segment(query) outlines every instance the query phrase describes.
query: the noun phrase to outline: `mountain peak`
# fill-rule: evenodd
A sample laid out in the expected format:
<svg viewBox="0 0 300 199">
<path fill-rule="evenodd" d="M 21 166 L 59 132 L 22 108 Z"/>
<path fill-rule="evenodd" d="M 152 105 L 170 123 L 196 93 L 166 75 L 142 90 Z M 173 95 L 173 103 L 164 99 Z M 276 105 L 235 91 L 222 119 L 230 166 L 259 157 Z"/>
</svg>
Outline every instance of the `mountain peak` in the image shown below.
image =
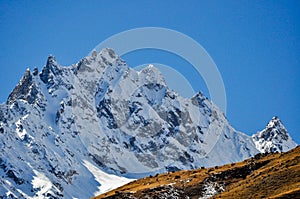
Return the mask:
<svg viewBox="0 0 300 199">
<path fill-rule="evenodd" d="M 60 73 L 60 68 L 58 63 L 57 62 L 55 57 L 51 54 L 50 54 L 47 59 L 46 66 L 43 68 L 41 74 L 40 72 L 40 77 L 43 82 L 45 83 L 49 83 L 53 81 L 53 74 L 54 76 Z"/>
<path fill-rule="evenodd" d="M 142 69 L 141 72 L 143 73 L 147 73 L 145 74 L 150 73 L 156 73 L 160 75 L 161 75 L 161 73 L 158 68 L 156 68 L 153 64 L 149 64 L 149 65 Z"/>
<path fill-rule="evenodd" d="M 293 141 L 280 119 L 276 116 L 274 116 L 268 123 L 265 129 L 253 135 L 252 138 L 257 148 L 260 152 L 284 152 L 289 150 L 297 146 L 297 144 Z"/>
<path fill-rule="evenodd" d="M 36 87 L 33 82 L 33 78 L 31 72 L 29 68 L 27 68 L 22 78 L 14 89 L 9 96 L 7 102 L 8 104 L 12 104 L 15 100 L 22 99 L 27 101 L 31 104 L 35 102 L 37 92 Z"/>
<path fill-rule="evenodd" d="M 165 80 L 163 76 L 159 70 L 159 69 L 154 66 L 155 65 L 149 64 L 148 66 L 144 68 L 139 72 L 139 76 L 143 79 L 146 84 L 151 83 L 162 84 L 160 85 L 166 86 L 166 84 Z"/>
<path fill-rule="evenodd" d="M 52 66 L 57 65 L 57 63 L 56 59 L 54 55 L 50 54 L 47 59 L 46 68 L 48 66 Z"/>
<path fill-rule="evenodd" d="M 265 130 L 276 131 L 277 135 L 280 135 L 284 138 L 282 139 L 287 139 L 288 135 L 288 133 L 285 127 L 281 121 L 277 116 L 274 116 L 268 123 Z M 275 137 L 275 134 L 274 135 Z"/>
<path fill-rule="evenodd" d="M 282 123 L 280 119 L 276 116 L 274 116 L 269 122 L 266 127 L 267 128 L 272 128 L 277 127 L 275 126 L 282 128 L 280 129 L 285 129 L 285 128 Z"/>
<path fill-rule="evenodd" d="M 77 67 L 77 70 L 82 71 L 87 71 L 92 72 L 97 68 L 102 67 L 103 69 L 107 67 L 105 66 L 122 65 L 124 62 L 112 49 L 108 48 L 103 48 L 99 53 L 95 50 L 93 50 L 91 54 L 80 61 Z"/>
<path fill-rule="evenodd" d="M 101 50 L 99 54 L 101 57 L 105 59 L 111 63 L 115 60 L 120 58 L 119 57 L 116 53 L 115 53 L 113 49 L 107 48 L 105 48 Z"/>
</svg>

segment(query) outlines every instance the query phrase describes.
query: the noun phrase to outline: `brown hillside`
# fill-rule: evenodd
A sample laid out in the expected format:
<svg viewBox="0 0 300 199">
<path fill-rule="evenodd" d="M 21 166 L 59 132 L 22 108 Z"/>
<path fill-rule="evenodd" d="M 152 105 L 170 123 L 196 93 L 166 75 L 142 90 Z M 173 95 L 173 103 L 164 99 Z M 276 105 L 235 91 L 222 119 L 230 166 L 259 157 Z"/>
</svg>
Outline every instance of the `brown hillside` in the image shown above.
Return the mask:
<svg viewBox="0 0 300 199">
<path fill-rule="evenodd" d="M 194 170 L 162 174 L 137 180 L 114 190 L 94 198 L 188 198 L 197 198 L 201 197 L 210 198 L 273 198 L 300 198 L 300 145 L 298 147 L 286 153 L 264 154 L 259 154 L 254 157 L 239 163 L 225 165 L 220 167 L 210 168 L 205 168 Z"/>
</svg>

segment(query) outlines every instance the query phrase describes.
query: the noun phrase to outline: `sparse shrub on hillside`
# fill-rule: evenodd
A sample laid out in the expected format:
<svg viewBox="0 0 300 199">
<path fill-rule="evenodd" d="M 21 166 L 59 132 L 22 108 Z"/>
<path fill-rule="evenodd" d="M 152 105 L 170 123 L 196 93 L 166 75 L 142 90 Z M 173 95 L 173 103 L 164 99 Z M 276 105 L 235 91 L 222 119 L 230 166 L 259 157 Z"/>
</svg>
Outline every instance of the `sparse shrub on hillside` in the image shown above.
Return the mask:
<svg viewBox="0 0 300 199">
<path fill-rule="evenodd" d="M 262 155 L 263 154 L 259 153 L 255 155 L 254 158 L 255 159 L 257 160 L 258 159 L 262 157 Z"/>
<path fill-rule="evenodd" d="M 279 155 L 275 157 L 272 153 L 268 158 L 260 157 L 260 160 L 256 161 L 249 159 L 241 163 L 231 163 L 232 167 L 228 165 L 211 168 L 204 170 L 196 169 L 198 170 L 175 172 L 175 174 L 161 175 L 159 181 L 156 177 L 156 183 L 150 179 L 151 183 L 147 182 L 147 187 L 143 186 L 141 188 L 138 192 L 128 190 L 120 189 L 119 194 L 115 194 L 113 198 L 167 198 L 168 194 L 176 194 L 169 198 L 187 198 L 185 196 L 192 198 L 198 198 L 203 196 L 201 191 L 206 187 L 213 189 L 219 193 L 212 198 L 267 198 L 271 196 L 279 194 L 280 198 L 296 198 L 299 194 L 297 184 L 299 181 L 299 168 L 290 165 L 299 164 L 300 159 L 300 155 L 292 156 L 289 157 L 285 156 L 284 159 L 278 159 Z M 288 165 L 290 169 L 283 168 Z M 136 185 L 132 187 L 136 190 Z"/>
</svg>

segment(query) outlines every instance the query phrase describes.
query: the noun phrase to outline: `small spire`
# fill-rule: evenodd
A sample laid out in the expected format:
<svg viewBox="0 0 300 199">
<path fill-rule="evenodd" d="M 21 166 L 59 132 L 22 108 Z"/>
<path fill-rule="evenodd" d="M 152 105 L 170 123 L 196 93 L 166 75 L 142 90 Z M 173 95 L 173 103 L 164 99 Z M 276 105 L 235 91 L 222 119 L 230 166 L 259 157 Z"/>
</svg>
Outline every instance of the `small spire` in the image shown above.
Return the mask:
<svg viewBox="0 0 300 199">
<path fill-rule="evenodd" d="M 92 58 L 96 58 L 97 56 L 97 51 L 94 49 L 92 53 Z"/>
<path fill-rule="evenodd" d="M 48 57 L 46 65 L 47 66 L 57 65 L 57 63 L 56 59 L 54 55 L 50 54 Z"/>
<path fill-rule="evenodd" d="M 30 68 L 27 68 L 24 74 L 22 79 L 27 79 L 25 78 L 31 77 L 31 73 Z"/>
<path fill-rule="evenodd" d="M 38 68 L 36 66 L 33 70 L 33 74 L 34 76 L 38 75 Z"/>
</svg>

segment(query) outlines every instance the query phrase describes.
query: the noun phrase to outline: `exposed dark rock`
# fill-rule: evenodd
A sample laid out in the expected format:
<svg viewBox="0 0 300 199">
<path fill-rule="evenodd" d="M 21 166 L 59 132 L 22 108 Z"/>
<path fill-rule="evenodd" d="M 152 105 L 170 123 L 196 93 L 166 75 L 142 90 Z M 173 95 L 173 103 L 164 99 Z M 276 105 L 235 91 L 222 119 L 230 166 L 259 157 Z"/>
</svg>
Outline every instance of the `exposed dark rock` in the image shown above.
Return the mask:
<svg viewBox="0 0 300 199">
<path fill-rule="evenodd" d="M 208 99 L 208 98 L 204 96 L 201 92 L 198 92 L 192 99 L 192 103 L 200 108 L 201 108 L 202 111 L 206 114 L 211 115 L 211 110 L 206 103 L 206 102 Z"/>
<path fill-rule="evenodd" d="M 167 169 L 166 170 L 169 172 L 179 171 L 180 169 L 175 166 L 169 166 L 165 168 Z"/>
<path fill-rule="evenodd" d="M 175 113 L 173 110 L 168 111 L 167 120 L 168 123 L 170 123 L 171 127 L 176 127 L 180 125 L 181 121 L 181 111 L 179 109 L 175 109 Z"/>
<path fill-rule="evenodd" d="M 7 176 L 8 177 L 12 179 L 16 184 L 20 185 L 24 183 L 24 179 L 17 177 L 18 176 L 14 173 L 16 172 L 12 170 L 8 170 L 6 174 Z"/>
<path fill-rule="evenodd" d="M 24 75 L 18 84 L 9 96 L 7 102 L 9 104 L 11 104 L 18 99 L 22 99 L 27 101 L 28 103 L 33 104 L 36 102 L 38 93 L 39 93 L 37 87 L 33 81 L 33 78 L 31 73 L 29 69 L 27 69 Z"/>
<path fill-rule="evenodd" d="M 4 170 L 8 167 L 6 165 L 4 161 L 4 159 L 3 161 L 0 157 L 0 168 Z"/>
<path fill-rule="evenodd" d="M 103 117 L 107 118 L 108 124 L 108 128 L 113 129 L 119 128 L 118 127 L 117 122 L 115 120 L 113 114 L 112 114 L 110 109 L 111 101 L 107 99 L 103 99 L 105 100 L 102 100 L 99 104 L 97 108 L 98 117 L 100 118 Z"/>
<path fill-rule="evenodd" d="M 38 75 L 38 68 L 36 66 L 33 71 L 33 75 L 35 76 Z"/>
<path fill-rule="evenodd" d="M 47 60 L 46 66 L 42 69 L 42 71 L 40 75 L 40 79 L 46 84 L 48 84 L 48 87 L 52 86 L 54 83 L 54 76 L 57 76 L 62 74 L 62 71 L 58 65 L 54 56 L 50 54 Z"/>
<path fill-rule="evenodd" d="M 3 134 L 4 133 L 4 129 L 0 124 L 0 133 Z"/>
</svg>

